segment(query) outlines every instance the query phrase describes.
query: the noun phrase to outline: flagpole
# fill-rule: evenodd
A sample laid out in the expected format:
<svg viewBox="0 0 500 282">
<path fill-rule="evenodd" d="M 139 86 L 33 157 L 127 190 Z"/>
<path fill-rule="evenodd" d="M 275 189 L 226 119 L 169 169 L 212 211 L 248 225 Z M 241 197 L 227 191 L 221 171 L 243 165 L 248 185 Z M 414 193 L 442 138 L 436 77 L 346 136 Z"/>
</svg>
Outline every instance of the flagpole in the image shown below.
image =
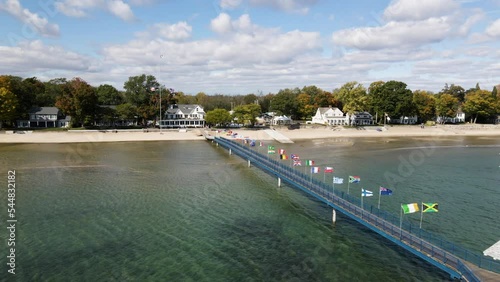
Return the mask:
<svg viewBox="0 0 500 282">
<path fill-rule="evenodd" d="M 332 201 L 333 203 L 334 194 L 334 190 L 335 192 L 334 188 L 335 182 L 334 178 L 335 179 L 334 175 L 332 178 Z"/>
<path fill-rule="evenodd" d="M 380 205 L 381 191 L 379 186 L 379 192 L 378 205 L 378 209 L 380 209 Z"/>
<path fill-rule="evenodd" d="M 347 191 L 348 196 L 349 194 L 350 180 L 350 179 L 349 177 L 348 182 L 348 186 L 347 189 L 348 187 Z"/>
<path fill-rule="evenodd" d="M 325 182 L 326 178 L 326 173 L 324 168 L 324 178 L 323 182 Z"/>
<path fill-rule="evenodd" d="M 363 208 L 364 210 L 363 205 L 363 200 L 364 196 L 363 195 L 363 190 L 365 189 L 361 188 L 361 208 L 363 213 Z"/>
<path fill-rule="evenodd" d="M 422 206 L 421 211 L 420 226 L 420 230 L 422 228 L 422 224 L 423 214 L 423 206 L 422 204 L 421 208 Z"/>
<path fill-rule="evenodd" d="M 402 205 L 401 203 L 400 210 L 400 234 L 402 234 L 402 222 L 403 210 Z"/>
</svg>

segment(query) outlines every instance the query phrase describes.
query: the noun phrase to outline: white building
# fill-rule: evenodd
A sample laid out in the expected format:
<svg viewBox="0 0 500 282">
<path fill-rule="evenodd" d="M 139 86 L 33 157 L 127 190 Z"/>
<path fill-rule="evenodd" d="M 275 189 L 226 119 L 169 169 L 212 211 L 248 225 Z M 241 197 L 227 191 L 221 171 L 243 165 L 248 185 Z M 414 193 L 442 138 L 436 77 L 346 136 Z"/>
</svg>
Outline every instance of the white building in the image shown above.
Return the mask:
<svg viewBox="0 0 500 282">
<path fill-rule="evenodd" d="M 398 119 L 391 119 L 390 122 L 396 124 L 414 125 L 415 124 L 418 122 L 418 118 L 417 115 L 413 115 L 415 116 L 402 116 Z"/>
<path fill-rule="evenodd" d="M 70 117 L 68 116 L 64 116 L 60 110 L 56 107 L 34 107 L 29 112 L 29 120 L 18 120 L 16 125 L 20 128 L 40 128 L 69 127 Z"/>
<path fill-rule="evenodd" d="M 160 121 L 160 127 L 165 128 L 188 128 L 205 127 L 205 118 L 204 120 L 206 114 L 201 106 L 196 104 L 180 104 L 178 105 L 171 105 L 167 111 L 165 112 L 164 119 Z"/>
<path fill-rule="evenodd" d="M 272 124 L 275 125 L 290 125 L 292 123 L 292 119 L 288 117 L 283 115 L 284 116 L 274 116 L 272 119 Z"/>
<path fill-rule="evenodd" d="M 349 121 L 349 125 L 353 126 L 372 125 L 374 124 L 373 116 L 370 113 L 366 112 L 355 112 L 351 115 L 347 114 L 346 116 Z"/>
<path fill-rule="evenodd" d="M 349 121 L 348 117 L 344 116 L 344 114 L 342 111 L 335 107 L 322 107 L 318 108 L 316 113 L 312 118 L 312 124 L 334 125 L 349 125 Z"/>
<path fill-rule="evenodd" d="M 465 113 L 460 109 L 459 108 L 455 117 L 445 117 L 439 116 L 436 121 L 439 123 L 461 123 L 465 123 Z M 444 122 L 443 121 L 444 119 Z"/>
</svg>

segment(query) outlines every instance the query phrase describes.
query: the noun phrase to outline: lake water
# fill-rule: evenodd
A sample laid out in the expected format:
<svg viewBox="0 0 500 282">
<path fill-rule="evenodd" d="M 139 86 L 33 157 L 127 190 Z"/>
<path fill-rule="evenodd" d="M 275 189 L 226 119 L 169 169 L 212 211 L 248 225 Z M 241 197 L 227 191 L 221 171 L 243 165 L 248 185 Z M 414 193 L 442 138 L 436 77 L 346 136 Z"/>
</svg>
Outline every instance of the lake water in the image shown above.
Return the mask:
<svg viewBox="0 0 500 282">
<path fill-rule="evenodd" d="M 1 173 L 7 179 L 7 170 L 16 170 L 16 281 L 347 281 L 447 281 L 448 275 L 425 263 L 351 220 L 338 214 L 336 225 L 331 223 L 331 209 L 285 185 L 278 189 L 276 179 L 253 167 L 248 168 L 245 161 L 208 142 L 150 142 L 82 144 L 0 144 Z M 333 166 L 337 177 L 361 176 L 361 183 L 349 185 L 351 194 L 359 196 L 361 187 L 376 192 L 379 186 L 391 188 L 395 195 L 381 198 L 381 208 L 398 215 L 400 203 L 422 202 L 439 202 L 439 213 L 425 214 L 422 227 L 472 250 L 481 252 L 500 239 L 500 225 L 498 221 L 500 194 L 500 141 L 496 138 L 458 138 L 358 139 L 315 140 L 275 146 L 306 159 L 314 160 L 318 166 Z M 0 220 L 5 224 L 7 217 L 7 195 L 2 191 L 0 199 Z M 6 256 L 2 254 L 0 278 L 8 278 Z M 405 215 L 405 221 L 419 222 L 420 214 Z M 364 205 L 377 205 L 377 197 L 365 198 Z M 335 189 L 348 192 L 345 185 L 336 185 Z M 9 235 L 4 228 L 1 237 Z M 313 176 L 323 180 L 323 174 Z"/>
</svg>

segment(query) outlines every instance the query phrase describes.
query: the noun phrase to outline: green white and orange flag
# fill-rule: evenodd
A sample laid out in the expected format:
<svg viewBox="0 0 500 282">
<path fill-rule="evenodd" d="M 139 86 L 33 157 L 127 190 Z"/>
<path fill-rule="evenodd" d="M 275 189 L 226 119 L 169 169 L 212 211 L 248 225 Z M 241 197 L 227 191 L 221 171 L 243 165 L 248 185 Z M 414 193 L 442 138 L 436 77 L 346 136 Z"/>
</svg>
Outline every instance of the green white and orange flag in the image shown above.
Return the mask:
<svg viewBox="0 0 500 282">
<path fill-rule="evenodd" d="M 401 206 L 404 213 L 405 214 L 418 212 L 419 210 L 418 204 L 416 203 L 411 203 L 409 204 L 402 204 Z"/>
<path fill-rule="evenodd" d="M 305 162 L 306 166 L 313 166 L 314 165 L 314 161 L 312 160 L 306 160 Z"/>
</svg>

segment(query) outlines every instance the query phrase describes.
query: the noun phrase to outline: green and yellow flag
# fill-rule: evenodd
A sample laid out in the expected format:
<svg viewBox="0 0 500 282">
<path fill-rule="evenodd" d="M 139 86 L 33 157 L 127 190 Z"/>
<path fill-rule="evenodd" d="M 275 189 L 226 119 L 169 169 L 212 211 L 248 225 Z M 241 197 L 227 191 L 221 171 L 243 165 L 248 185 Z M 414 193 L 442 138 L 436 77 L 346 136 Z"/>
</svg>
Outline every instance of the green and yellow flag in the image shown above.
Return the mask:
<svg viewBox="0 0 500 282">
<path fill-rule="evenodd" d="M 422 211 L 423 213 L 428 212 L 438 212 L 438 203 L 422 203 Z"/>
</svg>

